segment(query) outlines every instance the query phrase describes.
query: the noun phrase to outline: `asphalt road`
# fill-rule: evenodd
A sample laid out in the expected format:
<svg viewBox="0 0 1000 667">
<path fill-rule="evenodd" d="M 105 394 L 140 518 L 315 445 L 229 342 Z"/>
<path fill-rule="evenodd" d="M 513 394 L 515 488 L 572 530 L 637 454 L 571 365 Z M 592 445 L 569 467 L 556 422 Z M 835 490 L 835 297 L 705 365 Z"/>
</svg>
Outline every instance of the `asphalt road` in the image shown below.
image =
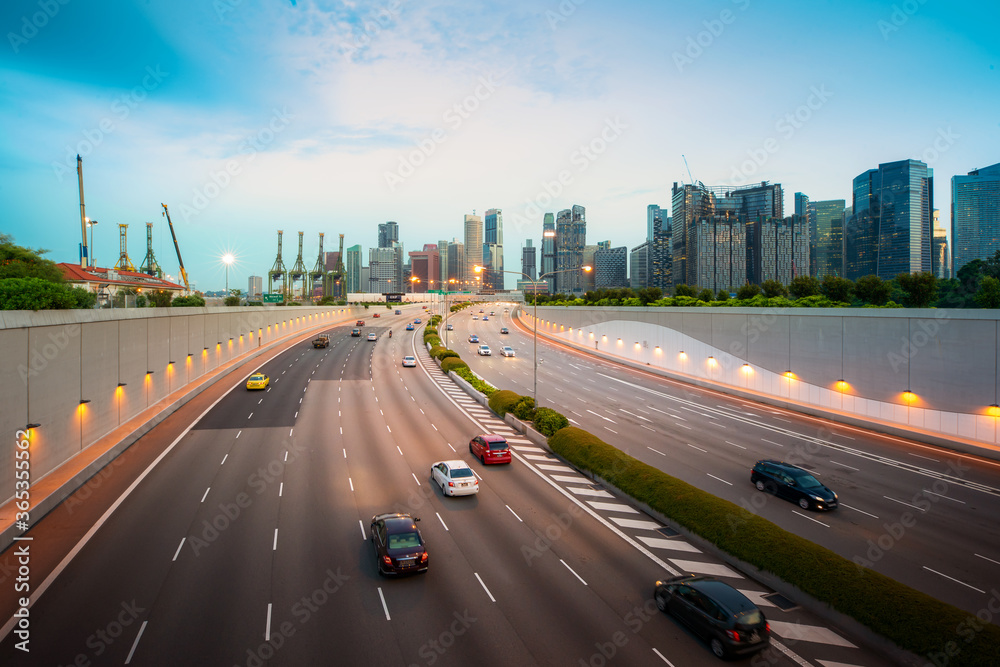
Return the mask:
<svg viewBox="0 0 1000 667">
<path fill-rule="evenodd" d="M 141 459 L 120 467 L 68 517 L 57 511 L 37 523 L 31 534 L 50 552 L 32 576 L 39 577 L 76 542 L 67 535 L 106 517 L 31 609 L 31 653 L 17 651 L 13 634 L 0 641 L 0 665 L 300 665 L 355 664 L 404 665 L 460 664 L 511 665 L 717 665 L 705 645 L 672 620 L 655 611 L 651 602 L 652 581 L 680 568 L 666 553 L 684 552 L 684 558 L 707 558 L 675 541 L 655 553 L 649 545 L 668 542 L 641 515 L 536 448 L 515 441 L 513 465 L 486 469 L 468 455 L 468 439 L 497 423 L 441 375 L 402 324 L 414 315 L 412 306 L 403 315 L 369 319 L 366 329 L 380 332 L 377 343 L 349 336 L 350 326 L 331 329 L 332 347 L 318 350 L 302 342 L 262 366 L 273 382 L 268 392 L 247 392 L 238 373 L 210 399 L 217 401 L 187 433 L 183 431 L 199 412 L 193 409 L 146 437 L 170 451 L 141 479 L 146 462 L 159 454 L 152 445 Z M 780 646 L 768 650 L 768 665 L 830 664 L 876 666 L 886 663 L 800 610 L 783 611 L 762 600 Z M 371 516 L 388 510 L 417 514 L 431 558 L 427 574 L 395 580 L 378 576 L 367 532 Z M 430 464 L 453 457 L 469 461 L 482 479 L 478 496 L 446 499 L 430 481 Z M 731 572 L 722 575 L 755 597 L 769 592 Z M 134 489 L 109 515 L 103 512 L 136 477 Z M 403 354 L 418 354 L 418 368 L 400 368 Z M 680 561 L 711 570 L 724 567 L 710 560 Z M 4 585 L 0 602 L 10 609 L 10 587 Z"/>
<path fill-rule="evenodd" d="M 538 338 L 538 404 L 554 407 L 580 426 L 643 461 L 704 490 L 738 504 L 807 539 L 971 613 L 983 612 L 1000 624 L 1000 615 L 987 611 L 1000 603 L 1000 463 L 728 396 L 619 365 Z M 484 323 L 478 307 L 452 314 L 451 346 L 462 354 L 474 371 L 496 386 L 531 396 L 533 384 L 532 330 L 515 326 L 500 305 L 483 307 L 486 313 L 493 307 L 497 315 Z M 765 458 L 781 459 L 806 468 L 840 496 L 840 509 L 826 513 L 801 510 L 796 504 L 756 491 L 749 481 L 753 462 Z M 473 333 L 492 348 L 493 356 L 480 357 L 467 338 Z M 516 358 L 497 356 L 501 345 L 516 347 Z M 510 335 L 500 335 L 501 326 L 508 326 Z"/>
</svg>

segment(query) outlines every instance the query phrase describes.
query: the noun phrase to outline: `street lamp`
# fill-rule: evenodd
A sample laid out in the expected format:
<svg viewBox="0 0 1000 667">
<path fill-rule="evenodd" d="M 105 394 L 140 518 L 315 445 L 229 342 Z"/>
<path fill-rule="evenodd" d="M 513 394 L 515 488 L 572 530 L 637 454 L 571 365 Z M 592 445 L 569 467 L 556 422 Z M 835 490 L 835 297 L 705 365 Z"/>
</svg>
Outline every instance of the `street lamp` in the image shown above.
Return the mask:
<svg viewBox="0 0 1000 667">
<path fill-rule="evenodd" d="M 235 256 L 231 253 L 227 253 L 223 255 L 222 260 L 226 267 L 226 285 L 225 296 L 229 297 L 228 277 L 229 266 L 235 261 Z"/>
<path fill-rule="evenodd" d="M 89 260 L 91 268 L 96 268 L 96 262 L 94 261 L 93 238 L 93 229 L 98 223 L 98 221 L 87 218 L 86 219 L 87 224 L 90 229 L 90 246 L 88 250 L 90 254 Z"/>
<path fill-rule="evenodd" d="M 537 286 L 545 277 L 560 273 L 572 272 L 579 270 L 589 272 L 594 268 L 588 264 L 577 268 L 569 269 L 557 270 L 545 273 L 538 276 L 537 280 L 522 272 L 503 270 L 497 270 L 506 273 L 524 276 L 528 280 L 532 282 L 533 300 L 533 399 L 536 410 L 538 408 L 537 391 L 537 369 L 538 365 L 537 346 Z M 481 273 L 485 268 L 476 264 L 474 268 L 476 273 Z"/>
</svg>

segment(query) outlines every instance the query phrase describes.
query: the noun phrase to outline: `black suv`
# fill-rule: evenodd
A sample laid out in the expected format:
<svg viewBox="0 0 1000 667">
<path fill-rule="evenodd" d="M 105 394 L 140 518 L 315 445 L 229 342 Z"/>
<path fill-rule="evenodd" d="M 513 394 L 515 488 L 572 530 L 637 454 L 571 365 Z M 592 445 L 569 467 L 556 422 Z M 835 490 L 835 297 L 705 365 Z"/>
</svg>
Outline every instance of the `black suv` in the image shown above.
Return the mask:
<svg viewBox="0 0 1000 667">
<path fill-rule="evenodd" d="M 683 575 L 655 583 L 654 599 L 658 608 L 680 620 L 702 639 L 707 640 L 712 651 L 719 658 L 752 653 L 766 648 L 770 642 L 770 628 L 764 615 L 747 597 L 729 585 L 711 577 Z"/>
<path fill-rule="evenodd" d="M 784 462 L 773 460 L 760 460 L 753 466 L 751 473 L 751 481 L 759 491 L 765 491 L 794 502 L 804 509 L 832 510 L 838 506 L 838 495 L 822 484 L 806 470 Z"/>
<path fill-rule="evenodd" d="M 370 525 L 370 534 L 376 555 L 378 572 L 384 575 L 426 572 L 428 568 L 428 554 L 416 523 L 419 519 L 403 513 L 387 513 L 373 516 Z"/>
</svg>

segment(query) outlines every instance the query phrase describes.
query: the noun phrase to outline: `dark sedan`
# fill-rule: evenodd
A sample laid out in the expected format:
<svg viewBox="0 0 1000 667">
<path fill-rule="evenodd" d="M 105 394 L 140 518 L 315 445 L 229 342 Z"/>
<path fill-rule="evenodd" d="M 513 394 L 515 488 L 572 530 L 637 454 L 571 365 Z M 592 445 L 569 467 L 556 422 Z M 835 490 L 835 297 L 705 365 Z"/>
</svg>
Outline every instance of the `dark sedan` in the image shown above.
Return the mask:
<svg viewBox="0 0 1000 667">
<path fill-rule="evenodd" d="M 760 460 L 753 466 L 751 473 L 751 481 L 759 491 L 765 491 L 798 504 L 804 509 L 832 510 L 838 506 L 838 496 L 807 471 L 791 464 L 774 460 Z"/>
<path fill-rule="evenodd" d="M 396 513 L 377 514 L 372 518 L 370 526 L 371 538 L 376 554 L 378 572 L 382 575 L 389 575 L 426 572 L 428 567 L 428 554 L 416 523 L 419 519 L 408 514 Z"/>
</svg>

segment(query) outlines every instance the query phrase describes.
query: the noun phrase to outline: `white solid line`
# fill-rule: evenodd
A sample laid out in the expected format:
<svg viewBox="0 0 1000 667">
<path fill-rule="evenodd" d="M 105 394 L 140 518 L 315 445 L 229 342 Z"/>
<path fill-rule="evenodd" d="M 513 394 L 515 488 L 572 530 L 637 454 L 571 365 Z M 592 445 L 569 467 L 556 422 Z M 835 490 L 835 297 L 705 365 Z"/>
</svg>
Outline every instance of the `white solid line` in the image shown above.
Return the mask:
<svg viewBox="0 0 1000 667">
<path fill-rule="evenodd" d="M 725 443 L 738 448 L 746 450 L 746 447 L 743 446 L 729 441 L 724 441 Z"/>
<path fill-rule="evenodd" d="M 447 443 L 448 445 L 453 451 L 457 453 L 457 450 L 449 443 Z"/>
<path fill-rule="evenodd" d="M 985 594 L 985 591 L 965 583 L 959 580 L 954 578 L 932 569 L 924 565 L 923 568 L 931 572 L 953 581 L 967 587 L 972 589 L 982 594 Z"/>
<path fill-rule="evenodd" d="M 210 491 L 210 487 L 208 487 L 203 495 L 203 496 L 200 502 L 203 503 L 209 492 Z"/>
<path fill-rule="evenodd" d="M 399 451 L 400 455 L 404 455 L 403 454 L 399 446 L 397 444 L 397 450 Z"/>
<path fill-rule="evenodd" d="M 891 501 L 911 507 L 925 513 L 926 510 L 917 506 L 886 496 L 882 497 Z"/>
<path fill-rule="evenodd" d="M 350 476 L 349 479 L 350 488 L 352 492 L 354 491 L 353 482 Z"/>
<path fill-rule="evenodd" d="M 378 587 L 378 593 L 384 610 L 385 616 L 387 621 L 391 619 L 381 587 Z"/>
<path fill-rule="evenodd" d="M 242 431 L 241 430 L 237 432 L 236 438 L 240 438 L 239 437 Z"/>
<path fill-rule="evenodd" d="M 283 492 L 283 483 L 282 481 L 279 485 L 279 497 L 281 497 Z"/>
<path fill-rule="evenodd" d="M 945 495 L 936 493 L 927 489 L 923 489 L 923 492 L 943 498 L 948 499 L 961 504 L 966 504 L 965 502 Z"/>
<path fill-rule="evenodd" d="M 363 522 L 359 518 L 359 525 L 361 529 L 363 540 L 367 540 L 367 538 Z"/>
<path fill-rule="evenodd" d="M 1000 561 L 997 561 L 977 553 L 974 553 L 974 555 L 983 559 L 989 561 L 998 565 L 1000 565 Z"/>
<path fill-rule="evenodd" d="M 411 472 L 411 474 L 418 485 L 419 486 L 421 486 L 421 484 L 415 474 Z"/>
<path fill-rule="evenodd" d="M 709 473 L 706 473 L 708 476 L 713 478 L 730 486 L 733 486 L 733 484 L 725 480 L 713 475 Z"/>
<path fill-rule="evenodd" d="M 865 514 L 876 519 L 880 518 L 873 514 L 864 511 L 841 502 L 840 506 Z"/>
<path fill-rule="evenodd" d="M 692 427 L 688 426 L 684 424 L 675 424 L 675 426 L 679 426 L 685 428 L 689 430 L 693 430 Z"/>
<path fill-rule="evenodd" d="M 671 667 L 675 666 L 664 656 L 655 648 L 652 648 L 653 652 L 659 657 L 668 665 Z"/>
<path fill-rule="evenodd" d="M 813 521 L 819 524 L 829 528 L 829 525 L 815 519 L 799 512 L 796 510 L 791 510 L 796 514 L 811 521 Z"/>
<path fill-rule="evenodd" d="M 443 520 L 439 513 L 436 512 L 436 515 L 441 523 L 445 530 L 450 532 L 447 526 Z"/>
<path fill-rule="evenodd" d="M 140 629 L 132 646 L 130 651 L 124 664 L 129 664 L 132 658 L 136 648 L 148 622 L 144 620 L 140 627 Z"/>
<path fill-rule="evenodd" d="M 687 443 L 688 446 L 697 450 L 707 453 L 707 450 L 697 447 L 689 443 Z"/>
<path fill-rule="evenodd" d="M 907 452 L 909 455 L 931 461 L 936 462 L 941 462 L 937 459 L 936 459 L 929 457 L 911 453 L 912 452 Z"/>
<path fill-rule="evenodd" d="M 505 505 L 510 512 L 516 517 L 519 522 L 523 522 L 523 520 L 515 513 L 513 509 L 508 506 L 510 505 Z"/>
<path fill-rule="evenodd" d="M 580 577 L 562 558 L 560 561 L 578 580 L 586 586 L 587 582 Z"/>
<path fill-rule="evenodd" d="M 477 579 L 489 597 L 491 602 L 497 602 L 483 581 L 478 573 L 474 573 Z"/>
<path fill-rule="evenodd" d="M 278 536 L 278 530 L 279 529 L 275 528 L 274 535 L 272 551 L 276 551 L 277 540 Z"/>
<path fill-rule="evenodd" d="M 288 451 L 286 450 L 284 457 L 284 461 L 286 461 L 287 463 L 288 457 Z"/>
<path fill-rule="evenodd" d="M 265 641 L 269 641 L 270 637 L 270 626 L 271 618 L 272 604 L 268 602 L 267 613 L 266 625 L 265 636 Z"/>
<path fill-rule="evenodd" d="M 855 438 L 850 436 L 839 433 L 833 433 L 834 436 L 841 437 L 852 440 L 855 440 Z"/>
<path fill-rule="evenodd" d="M 852 470 L 859 471 L 860 469 L 835 461 L 831 459 L 830 462 L 841 466 Z"/>
<path fill-rule="evenodd" d="M 664 456 L 666 455 L 662 452 L 651 447 L 648 447 L 648 449 L 649 449 L 656 453 L 662 455 L 660 456 Z"/>
<path fill-rule="evenodd" d="M 177 558 L 185 541 L 186 538 L 182 538 L 179 545 L 178 546 L 172 559 L 172 562 L 176 561 Z"/>
<path fill-rule="evenodd" d="M 222 460 L 220 464 L 221 465 L 223 465 L 228 457 L 228 454 L 226 454 Z"/>
<path fill-rule="evenodd" d="M 386 427 L 387 425 L 387 429 L 391 434 L 391 429 L 387 424 Z"/>
</svg>

